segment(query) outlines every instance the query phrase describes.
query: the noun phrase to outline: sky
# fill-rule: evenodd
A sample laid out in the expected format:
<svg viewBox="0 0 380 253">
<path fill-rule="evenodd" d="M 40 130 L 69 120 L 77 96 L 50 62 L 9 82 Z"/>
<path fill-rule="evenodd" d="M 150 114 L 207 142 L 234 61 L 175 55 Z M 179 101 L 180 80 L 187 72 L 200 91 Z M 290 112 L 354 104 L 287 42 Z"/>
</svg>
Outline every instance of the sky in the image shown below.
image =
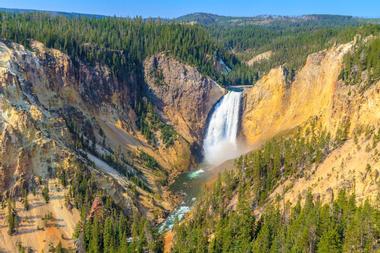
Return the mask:
<svg viewBox="0 0 380 253">
<path fill-rule="evenodd" d="M 293 16 L 307 14 L 334 14 L 349 15 L 363 17 L 380 17 L 380 0 L 0 0 L 0 7 L 7 8 L 32 9 L 97 14 L 115 16 L 132 17 L 136 16 L 149 17 L 158 17 L 171 18 L 195 12 L 204 12 L 222 15 L 235 16 L 276 15 L 288 15 Z"/>
</svg>

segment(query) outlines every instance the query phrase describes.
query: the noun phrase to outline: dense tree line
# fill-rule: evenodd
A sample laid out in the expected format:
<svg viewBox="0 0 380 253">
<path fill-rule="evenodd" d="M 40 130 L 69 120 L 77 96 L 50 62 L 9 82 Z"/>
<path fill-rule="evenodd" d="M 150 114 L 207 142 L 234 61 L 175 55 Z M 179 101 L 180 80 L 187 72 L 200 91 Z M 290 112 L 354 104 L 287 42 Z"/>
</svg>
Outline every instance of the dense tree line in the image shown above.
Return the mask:
<svg viewBox="0 0 380 253">
<path fill-rule="evenodd" d="M 136 214 L 130 217 L 125 216 L 121 211 L 118 211 L 110 206 L 105 206 L 102 216 L 96 215 L 81 222 L 80 226 L 77 231 L 76 237 L 82 238 L 85 245 L 86 252 L 107 252 L 111 253 L 144 252 L 159 252 L 160 247 L 160 241 L 153 237 L 153 232 L 148 221 L 138 214 Z M 80 237 L 82 233 L 84 237 Z"/>
<path fill-rule="evenodd" d="M 224 47 L 241 51 L 248 49 L 258 49 L 281 37 L 290 36 L 294 36 L 302 34 L 312 33 L 316 31 L 328 31 L 335 34 L 341 30 L 348 28 L 346 27 L 352 28 L 359 27 L 362 23 L 350 17 L 327 15 L 312 15 L 304 18 L 305 19 L 297 18 L 293 20 L 289 18 L 268 19 L 261 22 L 258 20 L 240 25 L 216 24 L 207 27 L 213 37 L 217 38 L 217 41 L 222 43 Z"/>
<path fill-rule="evenodd" d="M 207 30 L 210 32 L 211 36 L 227 50 L 231 50 L 235 52 L 241 60 L 226 77 L 227 83 L 238 84 L 253 84 L 264 74 L 268 72 L 271 68 L 283 65 L 291 72 L 295 72 L 304 64 L 307 57 L 310 53 L 316 52 L 332 46 L 336 42 L 342 43 L 353 39 L 355 33 L 369 34 L 380 30 L 379 26 L 367 26 L 361 27 L 362 22 L 351 17 L 328 15 L 312 15 L 301 18 L 296 18 L 293 20 L 290 18 L 275 18 L 262 21 L 247 18 L 247 20 L 241 19 L 235 22 L 228 23 L 222 22 L 207 26 Z M 249 67 L 242 62 L 249 60 L 254 56 L 267 51 L 272 51 L 272 55 L 268 60 L 257 63 Z M 240 24 L 236 26 L 236 22 Z"/>
<path fill-rule="evenodd" d="M 24 14 L 0 13 L 1 28 L 0 37 L 23 44 L 28 45 L 30 39 L 38 40 L 44 43 L 49 47 L 57 48 L 65 52 L 76 62 L 80 60 L 90 63 L 100 63 L 107 64 L 119 78 L 127 80 L 132 72 L 142 79 L 142 63 L 146 57 L 159 52 L 165 51 L 182 61 L 196 66 L 201 72 L 210 76 L 224 85 L 237 84 L 250 84 L 254 83 L 271 68 L 284 64 L 293 73 L 303 65 L 308 54 L 327 48 L 337 42 L 345 42 L 351 40 L 358 33 L 365 35 L 378 33 L 380 29 L 377 25 L 358 26 L 359 22 L 354 22 L 350 19 L 333 22 L 337 17 L 317 18 L 299 22 L 282 22 L 281 20 L 264 25 L 257 24 L 253 25 L 247 24 L 239 26 L 221 25 L 217 24 L 204 27 L 197 25 L 181 24 L 174 22 L 163 22 L 158 19 L 152 20 L 117 18 L 106 17 L 102 18 L 54 16 L 38 12 Z M 271 50 L 273 53 L 269 60 L 260 62 L 248 67 L 227 51 L 233 51 L 244 61 L 258 54 Z M 214 64 L 217 60 L 222 60 L 233 70 L 227 73 L 219 73 Z M 159 72 L 155 78 L 160 79 Z"/>
<path fill-rule="evenodd" d="M 379 248 L 380 230 L 380 211 L 368 202 L 361 204 L 356 203 L 353 195 L 349 196 L 342 190 L 333 203 L 323 204 L 317 200 L 313 200 L 312 194 L 308 194 L 302 206 L 300 201 L 292 208 L 281 209 L 277 206 L 268 206 L 266 210 L 258 220 L 255 219 L 243 196 L 239 195 L 239 202 L 236 209 L 226 214 L 218 216 L 211 222 L 206 220 L 186 223 L 177 226 L 173 252 L 258 252 L 262 253 L 281 252 L 310 252 L 327 253 L 350 252 L 373 252 Z"/>
<path fill-rule="evenodd" d="M 92 63 L 100 63 L 107 64 L 119 77 L 126 78 L 131 71 L 142 71 L 142 62 L 148 56 L 160 52 L 165 51 L 185 62 L 189 63 L 199 68 L 201 72 L 218 80 L 219 75 L 213 66 L 214 61 L 213 56 L 215 55 L 229 64 L 233 64 L 233 57 L 217 46 L 204 28 L 196 25 L 185 25 L 174 23 L 161 22 L 160 20 L 150 20 L 106 17 L 100 19 L 85 17 L 74 17 L 54 16 L 42 13 L 28 13 L 22 14 L 0 13 L 1 31 L 1 37 L 28 46 L 30 38 L 43 42 L 48 47 L 56 48 L 65 52 L 74 60 L 80 60 Z"/>
<path fill-rule="evenodd" d="M 136 210 L 130 210 L 127 212 L 116 205 L 110 196 L 109 196 L 99 188 L 93 175 L 86 169 L 79 165 L 68 177 L 59 176 L 62 184 L 69 179 L 68 185 L 69 189 L 68 193 L 65 197 L 66 205 L 79 209 L 81 214 L 81 219 L 76 229 L 74 236 L 79 239 L 87 252 L 159 252 L 161 241 L 149 222 Z M 97 202 L 97 206 L 93 205 Z"/>
</svg>

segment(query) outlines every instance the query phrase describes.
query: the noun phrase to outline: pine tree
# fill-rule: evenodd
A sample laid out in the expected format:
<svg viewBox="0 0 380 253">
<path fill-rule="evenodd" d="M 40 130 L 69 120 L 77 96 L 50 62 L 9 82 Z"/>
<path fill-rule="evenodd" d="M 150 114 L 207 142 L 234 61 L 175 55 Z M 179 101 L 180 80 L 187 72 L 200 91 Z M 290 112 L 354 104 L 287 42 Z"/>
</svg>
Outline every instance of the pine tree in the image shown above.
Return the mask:
<svg viewBox="0 0 380 253">
<path fill-rule="evenodd" d="M 92 224 L 91 225 L 91 230 L 90 228 L 91 234 L 91 236 L 89 242 L 88 252 L 93 253 L 99 253 L 101 252 L 100 245 L 101 236 L 100 225 L 97 217 L 95 216 Z"/>
<path fill-rule="evenodd" d="M 332 228 L 327 231 L 323 233 L 317 247 L 318 248 L 317 252 L 320 253 L 337 253 L 342 252 L 342 246 L 339 234 L 337 230 L 333 228 Z"/>
<path fill-rule="evenodd" d="M 17 223 L 17 213 L 14 207 L 15 204 L 14 203 L 11 199 L 8 199 L 8 204 L 7 217 L 8 229 L 8 233 L 9 235 L 13 235 L 16 231 Z"/>
<path fill-rule="evenodd" d="M 45 201 L 45 203 L 49 203 L 49 188 L 48 183 L 46 183 L 43 188 L 42 191 L 42 195 Z"/>
<path fill-rule="evenodd" d="M 114 245 L 113 241 L 115 236 L 113 232 L 113 220 L 111 217 L 107 217 L 105 221 L 103 236 L 104 244 L 103 242 L 104 251 L 105 253 L 109 252 L 113 249 Z"/>
<path fill-rule="evenodd" d="M 118 252 L 121 253 L 129 252 L 128 250 L 127 237 L 125 232 L 123 232 L 121 238 Z"/>
<path fill-rule="evenodd" d="M 254 229 L 254 222 L 255 220 L 251 212 L 248 202 L 244 197 L 243 191 L 239 196 L 238 209 L 238 214 L 235 222 L 237 223 L 235 243 L 235 252 L 251 252 L 251 245 L 252 237 Z"/>
<path fill-rule="evenodd" d="M 57 244 L 57 245 L 55 249 L 55 253 L 64 253 L 64 249 L 63 249 L 61 241 Z"/>
<path fill-rule="evenodd" d="M 28 191 L 26 190 L 24 190 L 24 195 L 23 193 L 24 197 L 23 198 L 24 208 L 26 211 L 29 210 L 30 205 L 29 207 L 28 195 Z"/>
<path fill-rule="evenodd" d="M 265 223 L 262 228 L 261 228 L 256 240 L 253 241 L 252 250 L 252 252 L 268 253 L 270 252 L 271 244 L 271 233 L 270 229 L 269 224 Z"/>
</svg>

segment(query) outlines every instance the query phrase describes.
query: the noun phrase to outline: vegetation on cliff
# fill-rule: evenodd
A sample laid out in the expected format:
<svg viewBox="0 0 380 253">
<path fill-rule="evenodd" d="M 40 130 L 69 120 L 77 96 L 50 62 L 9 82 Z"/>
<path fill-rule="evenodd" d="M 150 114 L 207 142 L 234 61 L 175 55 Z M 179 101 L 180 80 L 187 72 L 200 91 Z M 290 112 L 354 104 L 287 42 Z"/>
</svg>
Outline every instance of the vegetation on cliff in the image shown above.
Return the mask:
<svg viewBox="0 0 380 253">
<path fill-rule="evenodd" d="M 163 122 L 155 110 L 153 104 L 144 97 L 138 104 L 137 109 L 137 113 L 139 116 L 136 123 L 138 127 L 144 136 L 151 145 L 156 146 L 158 142 L 157 137 L 155 133 L 160 132 L 160 136 L 159 137 L 161 141 L 165 147 L 169 147 L 173 145 L 178 135 L 173 127 Z"/>
<path fill-rule="evenodd" d="M 358 47 L 351 53 L 346 55 L 344 59 L 344 68 L 342 71 L 341 76 L 344 82 L 349 85 L 361 85 L 365 88 L 367 88 L 371 85 L 380 80 L 380 38 L 369 38 L 368 42 L 361 40 L 358 43 Z"/>
<path fill-rule="evenodd" d="M 320 130 L 313 122 L 310 127 L 303 131 L 299 130 L 295 133 L 289 136 L 285 136 L 273 139 L 264 144 L 262 148 L 249 154 L 243 156 L 237 160 L 236 167 L 241 168 L 242 172 L 240 173 L 239 186 L 246 189 L 252 189 L 254 194 L 255 204 L 263 204 L 267 197 L 279 180 L 296 173 L 300 173 L 300 178 L 304 169 L 314 163 L 320 163 L 326 156 L 338 143 L 331 138 L 330 134 L 325 131 Z M 339 137 L 344 139 L 345 137 Z"/>
<path fill-rule="evenodd" d="M 85 169 L 79 167 L 70 177 L 69 188 L 69 192 L 66 198 L 67 205 L 73 206 L 81 211 L 81 220 L 77 227 L 74 237 L 76 237 L 86 250 L 86 252 L 142 252 L 147 249 L 154 253 L 159 246 L 160 240 L 154 232 L 149 222 L 137 210 L 123 210 L 106 194 L 96 185 L 96 181 L 92 174 Z M 65 182 L 61 178 L 61 183 Z"/>
</svg>

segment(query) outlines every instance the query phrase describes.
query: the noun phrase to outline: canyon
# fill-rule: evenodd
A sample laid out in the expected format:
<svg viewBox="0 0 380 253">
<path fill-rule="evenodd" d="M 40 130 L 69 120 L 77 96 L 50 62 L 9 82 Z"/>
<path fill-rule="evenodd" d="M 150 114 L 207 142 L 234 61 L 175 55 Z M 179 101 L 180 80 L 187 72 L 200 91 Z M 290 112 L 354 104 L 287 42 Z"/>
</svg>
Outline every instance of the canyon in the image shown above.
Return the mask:
<svg viewBox="0 0 380 253">
<path fill-rule="evenodd" d="M 363 84 L 349 86 L 341 79 L 345 56 L 357 50 L 359 43 L 366 43 L 375 38 L 369 37 L 341 44 L 337 43 L 326 49 L 310 54 L 301 68 L 291 78 L 288 69 L 283 65 L 273 68 L 253 85 L 245 88 L 221 85 L 196 67 L 166 52 L 154 53 L 142 62 L 143 74 L 131 71 L 126 78 L 119 78 L 107 65 L 100 62 L 94 64 L 71 58 L 68 54 L 31 39 L 29 45 L 22 45 L 6 40 L 0 40 L 0 198 L 2 203 L 11 198 L 16 200 L 15 207 L 24 230 L 14 235 L 7 233 L 5 207 L 0 210 L 0 241 L 8 242 L 0 245 L 0 252 L 16 252 L 22 246 L 45 252 L 62 241 L 65 248 L 79 250 L 84 240 L 72 237 L 80 220 L 90 220 L 102 206 L 99 195 L 92 202 L 88 216 L 69 202 L 71 187 L 63 187 L 57 178 L 64 174 L 74 179 L 79 170 L 94 179 L 94 185 L 114 202 L 128 218 L 139 212 L 156 228 L 169 220 L 170 224 L 160 231 L 171 229 L 175 221 L 183 219 L 185 224 L 193 217 L 191 206 L 202 192 L 207 191 L 219 172 L 239 169 L 233 159 L 257 150 L 270 140 L 299 131 L 304 139 L 309 138 L 309 130 L 325 133 L 333 139 L 339 139 L 340 144 L 328 150 L 324 159 L 279 180 L 271 191 L 265 203 L 251 211 L 258 217 L 264 213 L 265 207 L 276 202 L 280 195 L 282 199 L 281 209 L 296 205 L 300 198 L 304 201 L 309 193 L 323 203 L 331 203 L 341 190 L 354 194 L 358 203 L 379 201 L 380 195 L 380 155 L 379 151 L 380 93 L 380 81 L 376 80 L 368 87 Z M 226 204 L 227 210 L 235 210 L 238 204 L 236 191 Z M 44 186 L 49 188 L 51 201 L 43 203 Z M 30 199 L 30 210 L 22 210 L 25 197 Z M 256 58 L 254 62 L 270 58 L 271 52 Z M 164 246 L 169 253 L 171 247 L 170 241 Z M 187 193 L 181 187 L 191 187 Z M 359 73 L 366 78 L 369 73 Z"/>
</svg>

